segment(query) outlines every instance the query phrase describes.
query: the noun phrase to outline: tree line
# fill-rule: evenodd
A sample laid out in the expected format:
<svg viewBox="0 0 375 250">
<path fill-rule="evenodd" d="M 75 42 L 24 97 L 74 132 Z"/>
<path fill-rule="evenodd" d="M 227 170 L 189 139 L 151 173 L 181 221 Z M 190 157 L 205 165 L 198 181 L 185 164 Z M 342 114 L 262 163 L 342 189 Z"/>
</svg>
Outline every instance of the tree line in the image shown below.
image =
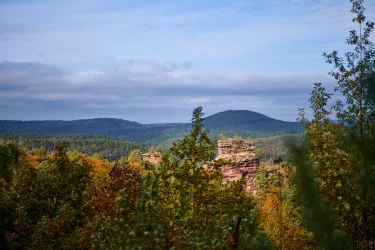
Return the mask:
<svg viewBox="0 0 375 250">
<path fill-rule="evenodd" d="M 48 153 L 52 152 L 58 142 L 64 141 L 68 143 L 69 150 L 75 150 L 90 155 L 99 154 L 101 157 L 110 161 L 116 161 L 123 157 L 128 157 L 132 150 L 138 149 L 145 153 L 149 147 L 140 143 L 126 141 L 121 139 L 101 136 L 68 134 L 26 134 L 0 133 L 0 139 L 4 143 L 9 141 L 21 147 L 25 147 L 30 150 L 38 149 L 42 147 Z"/>
</svg>

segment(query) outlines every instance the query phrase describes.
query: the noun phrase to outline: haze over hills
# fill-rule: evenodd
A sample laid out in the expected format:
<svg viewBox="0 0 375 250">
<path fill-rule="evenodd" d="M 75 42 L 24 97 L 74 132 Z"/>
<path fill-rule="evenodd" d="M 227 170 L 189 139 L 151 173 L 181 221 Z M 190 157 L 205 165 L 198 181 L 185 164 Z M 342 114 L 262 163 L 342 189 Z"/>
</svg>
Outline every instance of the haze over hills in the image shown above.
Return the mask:
<svg viewBox="0 0 375 250">
<path fill-rule="evenodd" d="M 169 140 L 181 137 L 189 132 L 191 127 L 191 123 L 178 123 L 142 124 L 137 122 L 110 118 L 96 118 L 92 119 L 87 119 L 67 121 L 58 120 L 52 121 L 12 121 L 4 120 L 0 121 L 0 132 L 5 133 L 59 134 L 81 134 L 100 135 L 120 138 L 132 141 L 156 145 L 163 143 Z M 211 130 L 211 136 L 216 137 L 221 133 L 230 136 L 236 135 L 256 137 L 267 137 L 280 134 L 293 133 L 299 133 L 303 130 L 301 124 L 294 122 L 288 122 L 274 119 L 256 112 L 244 110 L 228 110 L 206 117 L 205 123 L 205 127 Z"/>
</svg>

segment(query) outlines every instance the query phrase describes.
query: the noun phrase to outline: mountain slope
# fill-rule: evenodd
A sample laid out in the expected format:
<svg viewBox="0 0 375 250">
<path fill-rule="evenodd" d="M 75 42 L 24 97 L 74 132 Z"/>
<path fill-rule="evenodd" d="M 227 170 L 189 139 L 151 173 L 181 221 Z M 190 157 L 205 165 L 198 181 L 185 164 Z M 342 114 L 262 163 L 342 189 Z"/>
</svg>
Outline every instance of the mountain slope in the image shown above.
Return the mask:
<svg viewBox="0 0 375 250">
<path fill-rule="evenodd" d="M 105 130 L 109 131 L 121 129 L 121 130 L 125 130 L 129 129 L 134 130 L 140 129 L 144 127 L 141 123 L 124 120 L 109 118 L 95 118 L 93 119 L 87 119 L 67 121 L 58 120 L 44 121 L 0 121 L 0 131 L 6 131 L 18 133 L 85 133 L 90 134 L 101 133 Z"/>
<path fill-rule="evenodd" d="M 0 121 L 0 132 L 13 133 L 53 134 L 81 134 L 98 135 L 114 137 L 125 139 L 129 141 L 141 142 L 155 145 L 181 137 L 190 132 L 191 127 L 191 123 L 143 124 L 136 122 L 118 119 L 106 118 L 89 119 L 68 121 Z M 298 133 L 302 131 L 302 127 L 299 123 L 282 121 L 274 119 L 256 112 L 241 110 L 235 111 L 229 110 L 206 117 L 205 126 L 211 130 L 211 135 L 214 139 L 221 133 L 231 136 L 237 134 L 242 136 L 261 137 L 267 137 L 287 133 Z"/>
<path fill-rule="evenodd" d="M 284 133 L 289 132 L 301 132 L 302 128 L 300 124 L 295 122 L 288 122 L 274 119 L 259 113 L 251 111 L 245 110 L 228 110 L 213 115 L 206 118 L 205 123 L 205 127 L 215 129 L 231 130 L 235 129 L 240 130 L 265 131 L 274 132 L 280 132 Z"/>
</svg>

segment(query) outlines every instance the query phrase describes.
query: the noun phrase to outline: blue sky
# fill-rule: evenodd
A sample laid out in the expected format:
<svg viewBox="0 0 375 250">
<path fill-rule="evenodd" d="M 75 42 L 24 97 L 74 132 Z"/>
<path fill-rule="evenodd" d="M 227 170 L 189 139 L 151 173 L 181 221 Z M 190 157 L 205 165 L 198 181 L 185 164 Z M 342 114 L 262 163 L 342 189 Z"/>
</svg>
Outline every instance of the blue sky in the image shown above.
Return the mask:
<svg viewBox="0 0 375 250">
<path fill-rule="evenodd" d="M 201 104 L 208 115 L 228 109 L 246 109 L 256 111 L 283 120 L 296 120 L 299 107 L 308 107 L 307 101 L 314 82 L 322 82 L 332 89 L 333 81 L 326 73 L 332 69 L 330 65 L 325 64 L 321 54 L 335 49 L 342 53 L 349 49 L 344 43 L 349 31 L 356 27 L 351 23 L 350 0 L 307 0 L 201 1 L 129 0 L 113 1 L 80 0 L 0 1 L 0 119 L 71 119 L 101 117 L 113 117 L 146 122 L 181 122 L 189 120 L 193 108 Z M 375 1 L 366 1 L 368 19 L 375 20 Z"/>
</svg>

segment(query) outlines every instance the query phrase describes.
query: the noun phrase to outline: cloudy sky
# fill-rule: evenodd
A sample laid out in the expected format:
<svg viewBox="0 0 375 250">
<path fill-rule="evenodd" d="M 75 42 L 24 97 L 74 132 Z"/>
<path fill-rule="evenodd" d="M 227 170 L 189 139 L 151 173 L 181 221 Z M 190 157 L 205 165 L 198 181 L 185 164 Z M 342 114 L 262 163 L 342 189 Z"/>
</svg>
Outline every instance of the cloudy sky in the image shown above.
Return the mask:
<svg viewBox="0 0 375 250">
<path fill-rule="evenodd" d="M 192 108 L 202 105 L 207 115 L 230 109 L 244 109 L 259 112 L 278 119 L 295 121 L 299 108 L 308 107 L 308 99 L 314 82 L 322 82 L 331 90 L 334 83 L 327 73 L 333 68 L 324 62 L 321 54 L 335 49 L 343 53 L 348 49 L 345 40 L 352 26 L 349 0 L 217 0 L 213 1 L 191 0 L 78 0 L 0 0 L 0 119 L 35 120 L 69 120 L 82 118 L 109 117 L 128 119 L 145 123 L 158 122 L 184 122 L 190 120 Z M 368 19 L 375 21 L 375 0 L 367 0 Z"/>
</svg>

